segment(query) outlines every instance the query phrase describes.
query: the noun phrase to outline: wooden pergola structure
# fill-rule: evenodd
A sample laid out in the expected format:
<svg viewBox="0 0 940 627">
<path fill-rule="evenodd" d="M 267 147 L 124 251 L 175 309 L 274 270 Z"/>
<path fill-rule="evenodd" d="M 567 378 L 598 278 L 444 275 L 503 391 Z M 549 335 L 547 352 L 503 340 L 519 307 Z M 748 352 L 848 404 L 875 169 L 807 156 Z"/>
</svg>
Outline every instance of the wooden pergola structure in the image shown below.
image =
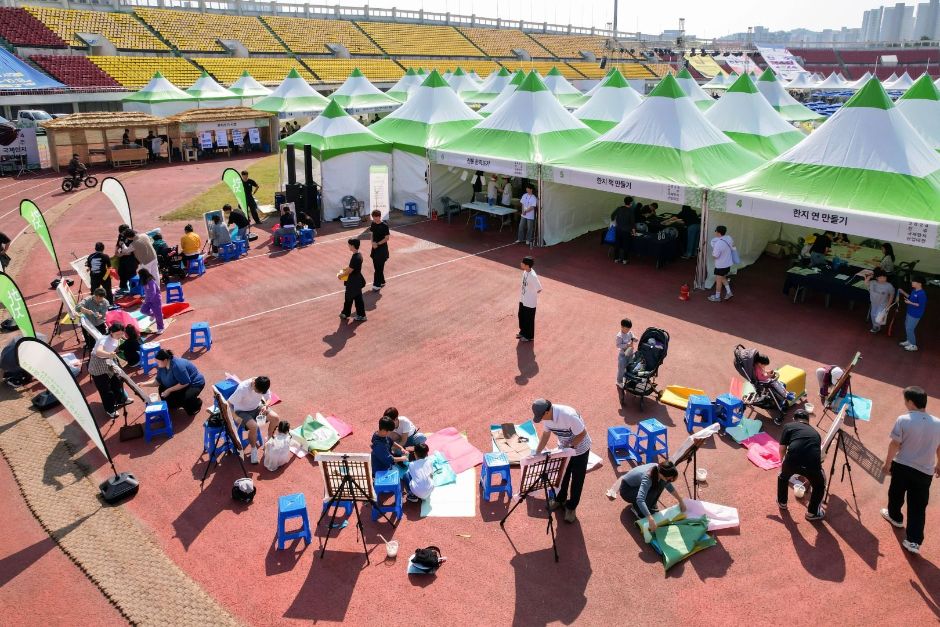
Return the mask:
<svg viewBox="0 0 940 627">
<path fill-rule="evenodd" d="M 169 120 L 143 113 L 142 112 L 104 112 L 78 113 L 40 123 L 47 133 L 52 168 L 56 171 L 67 164 L 74 152 L 88 165 L 99 157 L 113 166 L 125 164 L 142 164 L 147 162 L 149 152 L 147 148 L 133 144 L 123 145 L 122 138 L 125 128 L 129 131 L 131 141 L 142 139 L 151 131 L 158 136 L 167 134 Z"/>
<path fill-rule="evenodd" d="M 168 125 L 168 135 L 172 144 L 184 150 L 195 142 L 203 150 L 221 151 L 230 152 L 233 147 L 254 145 L 260 150 L 267 152 L 277 152 L 278 124 L 277 115 L 247 107 L 194 108 L 165 118 Z M 250 141 L 251 136 L 257 138 L 258 142 Z"/>
</svg>

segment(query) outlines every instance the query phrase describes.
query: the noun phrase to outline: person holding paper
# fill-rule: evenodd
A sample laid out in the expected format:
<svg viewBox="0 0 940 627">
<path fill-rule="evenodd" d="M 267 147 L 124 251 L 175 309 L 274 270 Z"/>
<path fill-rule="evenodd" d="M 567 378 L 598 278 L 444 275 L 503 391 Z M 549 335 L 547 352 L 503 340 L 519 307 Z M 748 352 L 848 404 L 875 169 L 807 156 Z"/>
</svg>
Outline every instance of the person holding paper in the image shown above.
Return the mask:
<svg viewBox="0 0 940 627">
<path fill-rule="evenodd" d="M 657 463 L 650 463 L 638 466 L 618 478 L 605 494 L 612 501 L 618 493 L 624 501 L 630 503 L 635 514 L 639 517 L 646 517 L 650 533 L 655 531 L 657 527 L 653 514 L 658 511 L 658 501 L 663 491 L 667 491 L 677 499 L 681 511 L 686 512 L 686 502 L 677 492 L 672 484 L 678 479 L 678 470 L 673 462 L 666 460 Z"/>
<path fill-rule="evenodd" d="M 268 417 L 268 438 L 272 437 L 275 428 L 279 417 L 268 405 L 271 399 L 270 388 L 270 379 L 265 376 L 258 376 L 240 382 L 236 389 L 228 399 L 233 411 L 240 420 L 240 425 L 248 430 L 248 446 L 251 447 L 250 460 L 252 464 L 257 464 L 259 456 L 258 437 L 258 418 L 264 416 Z"/>
<path fill-rule="evenodd" d="M 559 448 L 574 448 L 574 455 L 570 458 L 562 481 L 555 499 L 548 504 L 549 512 L 565 507 L 564 520 L 568 523 L 574 523 L 577 519 L 575 511 L 579 503 L 586 473 L 591 445 L 591 440 L 583 420 L 576 410 L 571 407 L 562 405 L 554 405 L 547 399 L 538 399 L 532 404 L 533 420 L 536 424 L 543 423 L 545 429 L 540 438 L 535 454 L 540 454 L 546 446 L 552 433 L 558 438 Z"/>
<path fill-rule="evenodd" d="M 114 323 L 107 330 L 107 334 L 102 336 L 95 344 L 88 363 L 88 371 L 100 396 L 102 404 L 108 417 L 112 420 L 117 419 L 117 409 L 131 402 L 123 386 L 123 381 L 112 369 L 110 362 L 118 357 L 117 352 L 120 343 L 125 337 L 123 324 Z"/>
<path fill-rule="evenodd" d="M 787 510 L 788 484 L 791 476 L 798 475 L 805 477 L 809 480 L 812 491 L 807 511 L 805 515 L 806 520 L 815 522 L 823 519 L 824 511 L 821 505 L 825 490 L 825 480 L 822 466 L 821 437 L 814 427 L 809 424 L 809 413 L 801 408 L 794 413 L 794 421 L 783 428 L 780 439 L 779 451 L 782 462 L 777 483 L 777 505 L 782 510 Z"/>
</svg>

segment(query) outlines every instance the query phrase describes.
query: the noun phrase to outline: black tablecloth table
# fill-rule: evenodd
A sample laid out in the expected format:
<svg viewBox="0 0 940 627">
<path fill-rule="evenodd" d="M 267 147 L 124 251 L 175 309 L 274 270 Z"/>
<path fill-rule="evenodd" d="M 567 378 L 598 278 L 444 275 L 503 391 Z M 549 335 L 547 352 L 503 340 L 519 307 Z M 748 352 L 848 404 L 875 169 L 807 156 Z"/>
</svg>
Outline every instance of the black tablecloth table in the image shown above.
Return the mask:
<svg viewBox="0 0 940 627">
<path fill-rule="evenodd" d="M 833 296 L 840 300 L 847 301 L 852 307 L 856 301 L 868 305 L 870 298 L 868 288 L 854 286 L 853 284 L 863 279 L 855 274 L 861 269 L 853 267 L 841 267 L 838 271 L 822 267 L 818 273 L 803 275 L 787 271 L 782 292 L 789 296 L 791 290 L 795 290 L 793 297 L 794 302 L 808 290 L 824 294 L 826 298 L 826 306 L 828 307 Z M 836 275 L 848 275 L 848 279 L 838 279 Z"/>
</svg>

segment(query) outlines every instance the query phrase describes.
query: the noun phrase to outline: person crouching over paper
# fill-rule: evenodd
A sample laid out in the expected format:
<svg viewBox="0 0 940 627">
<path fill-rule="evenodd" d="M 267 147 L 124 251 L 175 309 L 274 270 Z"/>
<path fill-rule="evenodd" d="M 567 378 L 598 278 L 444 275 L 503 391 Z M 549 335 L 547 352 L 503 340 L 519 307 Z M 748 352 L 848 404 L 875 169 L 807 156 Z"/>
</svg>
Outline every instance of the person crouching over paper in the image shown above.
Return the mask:
<svg viewBox="0 0 940 627">
<path fill-rule="evenodd" d="M 272 437 L 279 419 L 279 415 L 268 407 L 271 398 L 269 377 L 263 376 L 258 376 L 240 382 L 228 400 L 235 414 L 239 417 L 241 426 L 247 429 L 249 435 L 248 440 L 248 446 L 251 447 L 250 458 L 251 463 L 257 464 L 259 455 L 258 438 L 258 418 L 266 417 L 268 422 L 268 438 Z"/>
<path fill-rule="evenodd" d="M 618 493 L 627 502 L 631 504 L 631 508 L 638 517 L 646 517 L 650 532 L 654 532 L 657 527 L 653 514 L 658 511 L 657 503 L 663 491 L 667 491 L 677 499 L 681 511 L 686 512 L 686 502 L 676 491 L 672 484 L 677 480 L 679 473 L 674 463 L 667 460 L 638 466 L 617 479 L 605 495 L 613 501 Z"/>
<path fill-rule="evenodd" d="M 392 440 L 391 435 L 395 428 L 395 419 L 384 415 L 379 419 L 377 431 L 372 435 L 371 450 L 371 458 L 373 474 L 390 470 L 396 463 L 406 466 L 408 461 L 407 452 L 399 445 Z"/>
</svg>

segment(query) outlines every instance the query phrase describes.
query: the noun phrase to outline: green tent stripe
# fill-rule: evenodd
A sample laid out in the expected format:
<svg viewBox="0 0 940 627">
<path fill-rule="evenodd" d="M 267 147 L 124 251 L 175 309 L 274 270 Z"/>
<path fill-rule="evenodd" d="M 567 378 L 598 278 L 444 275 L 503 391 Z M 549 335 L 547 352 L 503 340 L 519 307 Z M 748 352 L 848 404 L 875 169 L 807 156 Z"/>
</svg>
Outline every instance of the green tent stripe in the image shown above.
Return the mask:
<svg viewBox="0 0 940 627">
<path fill-rule="evenodd" d="M 457 138 L 476 125 L 480 121 L 475 119 L 450 121 L 431 125 L 419 121 L 387 117 L 369 127 L 380 138 L 393 143 L 395 148 L 423 156 L 425 156 L 428 148 L 433 148 L 446 141 Z"/>
<path fill-rule="evenodd" d="M 606 77 L 601 84 L 602 87 L 624 88 L 629 87 L 629 84 L 621 72 L 618 69 L 614 68 Z"/>
<path fill-rule="evenodd" d="M 471 154 L 486 157 L 532 163 L 544 162 L 552 158 L 570 153 L 596 138 L 595 133 L 587 128 L 550 132 L 539 135 L 531 135 L 523 132 L 485 129 L 475 129 L 443 146 L 442 149 L 451 152 Z"/>
<path fill-rule="evenodd" d="M 847 108 L 855 107 L 868 108 L 874 108 L 886 110 L 893 108 L 892 102 L 878 79 L 873 77 L 854 95 L 843 106 Z"/>
<path fill-rule="evenodd" d="M 730 93 L 735 92 L 740 93 L 757 94 L 759 91 L 751 79 L 747 74 L 743 74 L 728 88 L 727 92 Z"/>
<path fill-rule="evenodd" d="M 767 136 L 755 135 L 746 133 L 732 132 L 725 131 L 725 134 L 737 144 L 764 159 L 770 160 L 787 151 L 801 141 L 805 136 L 796 130 L 788 132 Z"/>
<path fill-rule="evenodd" d="M 924 74 L 911 86 L 899 100 L 927 100 L 936 101 L 940 100 L 940 94 L 929 75 Z"/>
<path fill-rule="evenodd" d="M 776 82 L 776 77 L 772 69 L 769 67 L 767 67 L 758 79 L 758 81 L 769 82 Z"/>
<path fill-rule="evenodd" d="M 549 91 L 535 71 L 531 72 L 522 80 L 517 88 L 517 91 L 522 92 L 528 92 Z"/>
<path fill-rule="evenodd" d="M 616 126 L 617 122 L 602 120 L 596 120 L 582 119 L 581 121 L 590 128 L 601 135 L 605 133 Z"/>
<path fill-rule="evenodd" d="M 672 74 L 666 74 L 657 86 L 649 93 L 648 98 L 661 97 L 677 99 L 683 97 L 687 97 L 685 93 L 675 78 Z"/>
<path fill-rule="evenodd" d="M 433 70 L 428 76 L 420 86 L 436 88 L 441 87 L 449 87 L 449 85 L 438 72 L 437 70 Z"/>
<path fill-rule="evenodd" d="M 305 145 L 310 145 L 315 157 L 320 161 L 324 161 L 334 157 L 349 153 L 367 151 L 391 153 L 392 144 L 378 143 L 373 135 L 366 133 L 353 133 L 328 137 L 324 137 L 308 133 L 298 132 L 283 140 L 278 143 L 283 149 L 289 144 L 301 149 Z"/>
</svg>

